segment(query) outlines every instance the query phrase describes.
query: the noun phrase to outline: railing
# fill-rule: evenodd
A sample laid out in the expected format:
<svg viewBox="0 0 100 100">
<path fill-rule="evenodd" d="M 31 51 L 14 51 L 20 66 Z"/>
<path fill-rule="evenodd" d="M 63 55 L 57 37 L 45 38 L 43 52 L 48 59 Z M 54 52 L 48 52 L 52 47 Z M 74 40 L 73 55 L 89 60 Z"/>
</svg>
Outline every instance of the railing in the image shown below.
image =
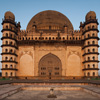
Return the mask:
<svg viewBox="0 0 100 100">
<path fill-rule="evenodd" d="M 88 70 L 99 70 L 99 68 L 84 68 L 83 71 Z"/>
<path fill-rule="evenodd" d="M 15 64 L 19 63 L 17 61 L 7 60 L 2 60 L 1 63 L 7 62 L 6 63 L 8 62 L 9 63 L 17 63 Z"/>
<path fill-rule="evenodd" d="M 3 68 L 0 70 L 16 70 L 17 71 L 19 69 L 13 68 Z"/>
</svg>

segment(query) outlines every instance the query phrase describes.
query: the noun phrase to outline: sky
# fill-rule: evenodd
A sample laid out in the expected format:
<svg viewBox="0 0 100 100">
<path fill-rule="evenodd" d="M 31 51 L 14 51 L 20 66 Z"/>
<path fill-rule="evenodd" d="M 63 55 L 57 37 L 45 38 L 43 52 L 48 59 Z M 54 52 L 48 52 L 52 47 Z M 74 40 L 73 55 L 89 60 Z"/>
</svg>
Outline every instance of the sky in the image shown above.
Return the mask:
<svg viewBox="0 0 100 100">
<path fill-rule="evenodd" d="M 79 28 L 80 23 L 81 21 L 83 22 L 85 21 L 85 17 L 88 12 L 91 11 L 95 11 L 97 16 L 98 21 L 100 24 L 100 0 L 0 0 L 0 23 L 2 23 L 2 18 L 4 18 L 4 15 L 6 11 L 10 11 L 14 13 L 16 22 L 20 22 L 21 24 L 21 29 L 26 29 L 28 23 L 33 16 L 38 13 L 45 10 L 55 10 L 60 12 L 67 16 L 73 25 L 74 29 L 74 30 L 78 30 Z M 2 30 L 2 25 L 0 25 L 0 30 Z M 2 37 L 2 32 L 0 35 L 0 38 Z M 0 39 L 0 45 L 2 44 L 2 42 Z M 0 54 L 2 49 L 0 46 L 0 52 Z M 100 47 L 99 49 L 99 54 L 100 52 Z M 0 62 L 1 60 L 1 55 L 0 57 Z M 99 25 L 99 29 L 100 31 L 100 27 Z M 100 57 L 99 55 L 99 59 L 100 61 Z M 0 63 L 0 67 L 1 69 L 1 65 Z M 100 40 L 99 43 L 100 45 Z M 100 38 L 100 35 L 99 36 Z M 100 64 L 99 65 L 100 67 Z"/>
</svg>

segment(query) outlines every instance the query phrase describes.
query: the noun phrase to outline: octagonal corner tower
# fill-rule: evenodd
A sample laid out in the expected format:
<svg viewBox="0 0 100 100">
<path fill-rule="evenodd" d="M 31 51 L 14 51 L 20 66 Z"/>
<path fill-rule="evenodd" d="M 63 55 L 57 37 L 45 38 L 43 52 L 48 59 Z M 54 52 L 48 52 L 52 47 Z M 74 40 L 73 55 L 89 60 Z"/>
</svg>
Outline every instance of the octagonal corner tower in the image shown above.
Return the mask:
<svg viewBox="0 0 100 100">
<path fill-rule="evenodd" d="M 68 34 L 69 33 L 73 31 L 73 27 L 71 22 L 70 21 L 66 16 L 61 13 L 57 11 L 50 10 L 46 10 L 46 11 L 39 12 L 39 13 L 32 17 L 32 18 L 29 22 L 27 26 L 27 27 L 26 31 L 29 32 L 33 31 L 35 29 L 33 27 L 35 26 L 37 31 L 41 31 L 41 30 L 45 31 L 46 30 L 47 32 L 47 29 L 50 33 L 50 29 L 53 30 L 54 33 L 54 30 L 60 30 L 62 33 L 64 31 L 64 27 L 66 26 L 68 30 Z"/>
</svg>

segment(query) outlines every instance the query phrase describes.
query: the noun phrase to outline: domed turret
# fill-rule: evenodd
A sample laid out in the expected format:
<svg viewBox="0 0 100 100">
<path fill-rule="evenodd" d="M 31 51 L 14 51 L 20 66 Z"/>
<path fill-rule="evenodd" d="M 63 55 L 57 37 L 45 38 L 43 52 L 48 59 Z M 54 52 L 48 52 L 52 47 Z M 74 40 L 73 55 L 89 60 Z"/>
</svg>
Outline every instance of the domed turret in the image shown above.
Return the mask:
<svg viewBox="0 0 100 100">
<path fill-rule="evenodd" d="M 96 19 L 96 13 L 93 11 L 89 11 L 91 12 L 88 12 L 85 18 L 86 22 L 87 21 L 91 19 Z"/>
<path fill-rule="evenodd" d="M 20 23 L 19 22 L 17 26 L 17 23 L 15 21 L 15 17 L 13 13 L 9 11 L 5 13 L 3 22 L 2 23 L 3 27 L 2 32 L 3 36 L 2 34 L 3 37 L 1 38 L 3 42 L 2 41 L 2 46 L 1 46 L 3 51 L 2 54 L 2 58 L 3 58 L 1 62 L 2 62 L 2 66 L 4 66 L 2 69 L 3 77 L 7 77 L 5 78 L 12 77 L 16 77 L 16 73 L 17 69 L 16 70 L 17 62 L 17 36 L 18 28 L 20 27 Z"/>
<path fill-rule="evenodd" d="M 9 11 L 8 10 L 5 14 L 5 19 L 9 19 L 13 21 L 15 21 L 15 17 L 13 13 Z"/>
<path fill-rule="evenodd" d="M 99 63 L 98 58 L 98 53 L 99 55 L 98 50 L 98 46 L 99 48 L 98 42 L 99 38 L 98 37 L 98 31 L 99 33 L 98 28 L 98 22 L 96 18 L 96 13 L 93 11 L 89 11 L 91 12 L 88 12 L 85 18 L 86 18 L 85 21 L 85 23 L 83 25 L 83 31 L 84 29 L 83 33 L 84 39 L 83 54 L 83 60 L 84 58 L 83 65 L 84 63 L 83 67 L 84 66 L 83 72 L 84 70 L 84 76 L 87 77 L 97 77 L 98 75 L 98 69 L 99 71 L 98 66 L 98 61 Z M 81 25 L 82 27 L 82 24 Z"/>
</svg>

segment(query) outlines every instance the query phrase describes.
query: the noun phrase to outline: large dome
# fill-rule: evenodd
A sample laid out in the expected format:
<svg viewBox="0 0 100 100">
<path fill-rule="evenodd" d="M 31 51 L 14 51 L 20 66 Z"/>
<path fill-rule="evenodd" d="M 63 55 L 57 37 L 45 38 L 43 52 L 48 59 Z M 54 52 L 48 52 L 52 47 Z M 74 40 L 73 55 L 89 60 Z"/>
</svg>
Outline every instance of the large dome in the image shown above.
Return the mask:
<svg viewBox="0 0 100 100">
<path fill-rule="evenodd" d="M 32 17 L 32 18 L 29 22 L 27 26 L 27 30 L 26 28 L 27 31 L 32 31 L 33 27 L 33 25 L 37 25 L 35 26 L 38 27 L 41 29 L 44 27 L 59 27 L 63 29 L 65 25 L 68 27 L 68 32 L 72 32 L 73 31 L 73 27 L 70 21 L 66 16 L 61 13 L 57 11 L 47 10 L 48 11 L 43 11 L 39 13 Z"/>
</svg>

